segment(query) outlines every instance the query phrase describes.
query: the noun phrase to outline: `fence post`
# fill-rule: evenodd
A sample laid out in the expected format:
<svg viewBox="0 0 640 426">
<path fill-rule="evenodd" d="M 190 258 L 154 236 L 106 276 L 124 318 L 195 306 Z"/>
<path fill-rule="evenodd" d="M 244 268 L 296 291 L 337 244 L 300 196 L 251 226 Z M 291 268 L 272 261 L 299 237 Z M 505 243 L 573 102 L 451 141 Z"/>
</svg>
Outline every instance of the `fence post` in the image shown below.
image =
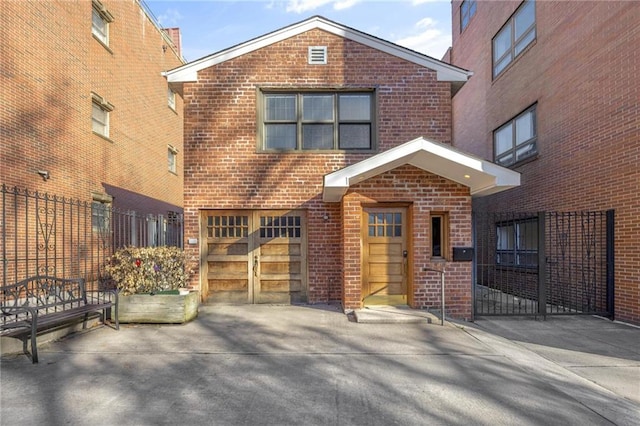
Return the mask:
<svg viewBox="0 0 640 426">
<path fill-rule="evenodd" d="M 615 210 L 608 210 L 606 213 L 606 283 L 607 305 L 607 311 L 609 313 L 611 320 L 615 320 L 614 292 L 615 288 L 614 285 L 615 281 L 614 268 L 615 270 L 614 242 L 615 220 Z"/>
<path fill-rule="evenodd" d="M 545 238 L 546 212 L 538 212 L 538 219 L 537 217 L 538 225 L 538 314 L 543 316 L 546 320 L 547 307 L 546 306 L 547 292 L 546 285 L 547 281 L 546 270 L 546 243 Z"/>
</svg>

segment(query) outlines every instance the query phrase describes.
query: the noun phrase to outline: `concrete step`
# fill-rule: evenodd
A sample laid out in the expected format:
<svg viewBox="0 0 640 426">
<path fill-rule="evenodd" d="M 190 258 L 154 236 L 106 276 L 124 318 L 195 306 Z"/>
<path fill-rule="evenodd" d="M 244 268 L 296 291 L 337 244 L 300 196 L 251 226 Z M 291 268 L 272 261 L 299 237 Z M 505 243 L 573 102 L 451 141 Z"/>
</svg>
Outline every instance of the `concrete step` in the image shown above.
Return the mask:
<svg viewBox="0 0 640 426">
<path fill-rule="evenodd" d="M 412 309 L 405 305 L 399 306 L 371 306 L 356 310 L 353 312 L 355 320 L 359 323 L 380 324 L 424 323 L 439 323 L 440 319 L 428 311 L 416 309 Z"/>
</svg>

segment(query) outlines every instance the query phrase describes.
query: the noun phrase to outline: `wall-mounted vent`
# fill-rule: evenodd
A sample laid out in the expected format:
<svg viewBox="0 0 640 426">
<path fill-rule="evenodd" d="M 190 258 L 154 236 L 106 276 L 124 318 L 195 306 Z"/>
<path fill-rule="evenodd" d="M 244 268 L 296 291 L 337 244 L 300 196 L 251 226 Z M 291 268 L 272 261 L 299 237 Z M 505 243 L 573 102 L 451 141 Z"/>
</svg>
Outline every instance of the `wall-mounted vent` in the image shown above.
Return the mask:
<svg viewBox="0 0 640 426">
<path fill-rule="evenodd" d="M 327 46 L 310 46 L 308 49 L 308 64 L 327 64 Z"/>
</svg>

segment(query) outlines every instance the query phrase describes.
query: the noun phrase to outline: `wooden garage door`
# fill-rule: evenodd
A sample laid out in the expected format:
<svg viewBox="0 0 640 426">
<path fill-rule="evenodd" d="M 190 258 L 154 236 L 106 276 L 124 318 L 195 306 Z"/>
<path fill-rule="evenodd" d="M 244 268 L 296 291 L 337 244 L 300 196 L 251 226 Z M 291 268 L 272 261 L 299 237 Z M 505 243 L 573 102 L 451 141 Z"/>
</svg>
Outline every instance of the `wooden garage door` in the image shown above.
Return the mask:
<svg viewBox="0 0 640 426">
<path fill-rule="evenodd" d="M 380 304 L 387 304 L 394 305 L 407 303 L 407 216 L 406 207 L 392 207 L 390 208 L 366 208 L 363 213 L 363 259 L 362 298 L 365 305 Z"/>
<path fill-rule="evenodd" d="M 208 302 L 245 303 L 295 303 L 307 301 L 306 280 L 306 222 L 304 212 L 296 211 L 207 211 L 204 218 L 206 241 L 206 293 Z"/>
</svg>

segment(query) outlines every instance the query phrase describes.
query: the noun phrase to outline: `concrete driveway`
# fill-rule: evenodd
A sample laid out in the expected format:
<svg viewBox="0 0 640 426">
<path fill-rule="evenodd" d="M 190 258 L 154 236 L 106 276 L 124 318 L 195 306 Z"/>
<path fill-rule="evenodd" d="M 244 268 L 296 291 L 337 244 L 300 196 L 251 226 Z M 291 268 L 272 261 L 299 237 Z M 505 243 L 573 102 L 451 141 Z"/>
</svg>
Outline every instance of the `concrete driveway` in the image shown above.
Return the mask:
<svg viewBox="0 0 640 426">
<path fill-rule="evenodd" d="M 589 317 L 585 334 L 600 333 L 628 341 L 601 355 L 597 349 L 603 341 L 591 339 L 594 347 L 562 348 L 564 341 L 544 340 L 544 335 L 559 329 L 548 322 L 516 319 L 512 328 L 502 320 L 481 320 L 473 324 L 374 324 L 355 323 L 333 306 L 230 305 L 201 307 L 198 319 L 183 326 L 123 325 L 120 331 L 101 327 L 42 346 L 39 364 L 33 365 L 26 356 L 3 357 L 1 365 L 0 424 L 5 425 L 396 425 L 455 424 L 466 425 L 591 425 L 640 423 L 640 399 L 634 389 L 640 382 L 640 329 Z M 589 364 L 598 355 L 599 369 L 583 374 L 578 361 L 568 362 L 570 356 Z M 599 383 L 598 375 L 624 370 L 616 383 Z"/>
</svg>

